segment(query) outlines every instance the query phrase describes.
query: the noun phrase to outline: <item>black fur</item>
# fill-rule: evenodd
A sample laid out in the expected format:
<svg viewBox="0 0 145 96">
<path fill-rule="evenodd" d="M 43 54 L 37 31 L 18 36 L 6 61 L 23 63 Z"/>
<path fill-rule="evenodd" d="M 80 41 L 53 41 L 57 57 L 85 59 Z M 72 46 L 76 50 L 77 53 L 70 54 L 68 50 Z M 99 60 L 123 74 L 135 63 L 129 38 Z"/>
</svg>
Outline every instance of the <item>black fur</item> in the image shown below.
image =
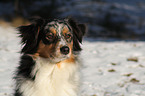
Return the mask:
<svg viewBox="0 0 145 96">
<path fill-rule="evenodd" d="M 35 62 L 31 56 L 27 55 L 22 55 L 21 59 L 20 60 L 20 66 L 18 66 L 17 71 L 16 77 L 14 78 L 19 79 L 19 77 L 28 79 L 33 80 L 35 79 L 35 76 L 32 76 L 31 73 L 32 69 L 35 64 Z"/>
<path fill-rule="evenodd" d="M 33 60 L 31 56 L 27 55 L 26 56 L 25 54 L 21 56 L 20 60 L 20 64 L 17 69 L 16 74 L 14 78 L 16 81 L 16 89 L 14 95 L 15 96 L 22 96 L 22 93 L 19 92 L 19 85 L 21 81 L 21 80 L 28 79 L 34 81 L 35 77 L 36 76 L 32 76 L 31 73 L 32 69 L 35 65 L 35 61 Z"/>
<path fill-rule="evenodd" d="M 35 53 L 37 49 L 38 43 L 40 40 L 40 30 L 43 28 L 41 27 L 45 25 L 42 25 L 45 23 L 43 19 L 36 19 L 34 20 L 33 20 L 31 25 L 23 26 L 18 27 L 19 32 L 20 36 L 22 39 L 22 41 L 21 41 L 24 46 L 21 51 L 21 53 L 31 54 Z"/>
<path fill-rule="evenodd" d="M 15 91 L 15 92 L 14 96 L 22 96 L 22 92 L 21 94 L 17 88 Z"/>
<path fill-rule="evenodd" d="M 86 26 L 83 24 L 79 24 L 74 20 L 70 18 L 68 21 L 68 22 L 72 28 L 73 34 L 73 50 L 76 51 L 81 51 L 81 48 L 79 43 L 82 43 L 82 38 L 86 32 Z"/>
</svg>

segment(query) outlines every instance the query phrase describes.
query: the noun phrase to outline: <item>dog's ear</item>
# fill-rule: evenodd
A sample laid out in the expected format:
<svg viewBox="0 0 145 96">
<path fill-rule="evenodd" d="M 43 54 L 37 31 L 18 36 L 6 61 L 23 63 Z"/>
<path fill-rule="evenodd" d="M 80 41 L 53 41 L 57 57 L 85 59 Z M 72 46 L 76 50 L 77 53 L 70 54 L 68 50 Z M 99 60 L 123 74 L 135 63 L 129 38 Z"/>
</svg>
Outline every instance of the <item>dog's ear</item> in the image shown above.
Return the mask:
<svg viewBox="0 0 145 96">
<path fill-rule="evenodd" d="M 44 20 L 40 18 L 36 18 L 38 19 L 34 18 L 36 19 L 31 20 L 31 24 L 30 25 L 22 26 L 18 27 L 19 32 L 20 36 L 18 36 L 22 38 L 21 42 L 23 45 L 23 49 L 22 47 L 21 53 L 29 53 L 30 54 L 35 53 L 33 52 L 37 50 L 35 49 L 38 42 L 38 37 L 42 26 L 44 22 Z"/>
<path fill-rule="evenodd" d="M 82 39 L 84 35 L 86 32 L 86 25 L 84 24 L 79 24 L 74 20 L 71 18 L 69 18 L 68 21 L 69 25 L 70 25 L 73 32 L 73 43 L 74 41 L 73 46 L 74 51 L 81 51 L 81 48 L 79 43 L 82 43 Z"/>
</svg>

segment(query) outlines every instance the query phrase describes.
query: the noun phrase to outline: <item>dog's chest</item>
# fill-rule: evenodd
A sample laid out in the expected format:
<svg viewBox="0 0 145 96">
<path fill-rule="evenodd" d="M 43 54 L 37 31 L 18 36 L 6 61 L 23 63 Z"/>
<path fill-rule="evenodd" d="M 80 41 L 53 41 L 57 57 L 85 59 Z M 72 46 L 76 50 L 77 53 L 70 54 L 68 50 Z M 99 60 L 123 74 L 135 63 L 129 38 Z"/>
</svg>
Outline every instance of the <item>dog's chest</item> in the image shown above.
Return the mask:
<svg viewBox="0 0 145 96">
<path fill-rule="evenodd" d="M 35 80 L 33 81 L 29 81 L 25 82 L 22 86 L 22 90 L 23 88 L 23 87 L 27 86 L 27 88 L 25 88 L 25 90 L 24 95 L 26 92 L 26 95 L 24 96 L 77 96 L 78 78 L 77 68 L 77 64 L 68 64 L 62 63 L 60 68 L 56 65 L 58 64 L 50 64 L 46 61 L 44 60 L 38 59 L 34 68 L 33 67 L 32 75 L 35 75 Z"/>
</svg>

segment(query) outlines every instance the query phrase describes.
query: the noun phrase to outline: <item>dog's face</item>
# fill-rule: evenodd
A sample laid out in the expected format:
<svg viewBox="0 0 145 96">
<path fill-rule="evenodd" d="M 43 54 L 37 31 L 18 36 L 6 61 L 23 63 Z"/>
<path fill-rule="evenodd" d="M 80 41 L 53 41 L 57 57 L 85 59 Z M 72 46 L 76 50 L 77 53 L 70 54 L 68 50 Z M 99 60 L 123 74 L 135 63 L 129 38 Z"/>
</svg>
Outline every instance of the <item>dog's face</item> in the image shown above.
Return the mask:
<svg viewBox="0 0 145 96">
<path fill-rule="evenodd" d="M 79 42 L 80 43 L 82 42 L 82 38 L 84 34 L 86 29 L 84 24 L 78 24 L 73 20 L 72 19 L 56 20 L 48 21 L 50 20 L 37 19 L 35 22 L 30 25 L 26 26 L 23 26 L 19 27 L 20 33 L 22 38 L 22 42 L 24 45 L 23 50 L 22 48 L 22 53 L 28 54 L 32 54 L 32 55 L 37 53 L 40 57 L 49 58 L 49 59 L 54 61 L 57 62 L 73 57 L 74 53 L 80 51 L 81 49 Z"/>
<path fill-rule="evenodd" d="M 65 23 L 56 21 L 51 21 L 53 22 L 49 22 L 44 28 L 44 31 L 43 29 L 44 34 L 42 38 L 42 40 L 40 40 L 39 46 L 37 52 L 42 57 L 48 58 L 55 59 L 55 61 L 59 61 L 60 60 L 69 58 L 72 54 L 73 48 L 73 36 L 71 28 L 67 25 Z"/>
</svg>

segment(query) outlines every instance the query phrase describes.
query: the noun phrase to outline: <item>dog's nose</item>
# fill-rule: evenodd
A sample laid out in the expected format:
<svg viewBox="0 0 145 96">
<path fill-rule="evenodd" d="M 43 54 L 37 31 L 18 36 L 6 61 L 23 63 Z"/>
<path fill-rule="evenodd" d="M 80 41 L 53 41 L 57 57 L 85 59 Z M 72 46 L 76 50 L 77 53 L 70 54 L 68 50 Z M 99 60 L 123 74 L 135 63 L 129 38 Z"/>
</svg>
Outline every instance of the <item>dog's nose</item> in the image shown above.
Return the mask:
<svg viewBox="0 0 145 96">
<path fill-rule="evenodd" d="M 67 55 L 69 52 L 69 47 L 68 46 L 64 46 L 60 48 L 61 53 Z"/>
</svg>

